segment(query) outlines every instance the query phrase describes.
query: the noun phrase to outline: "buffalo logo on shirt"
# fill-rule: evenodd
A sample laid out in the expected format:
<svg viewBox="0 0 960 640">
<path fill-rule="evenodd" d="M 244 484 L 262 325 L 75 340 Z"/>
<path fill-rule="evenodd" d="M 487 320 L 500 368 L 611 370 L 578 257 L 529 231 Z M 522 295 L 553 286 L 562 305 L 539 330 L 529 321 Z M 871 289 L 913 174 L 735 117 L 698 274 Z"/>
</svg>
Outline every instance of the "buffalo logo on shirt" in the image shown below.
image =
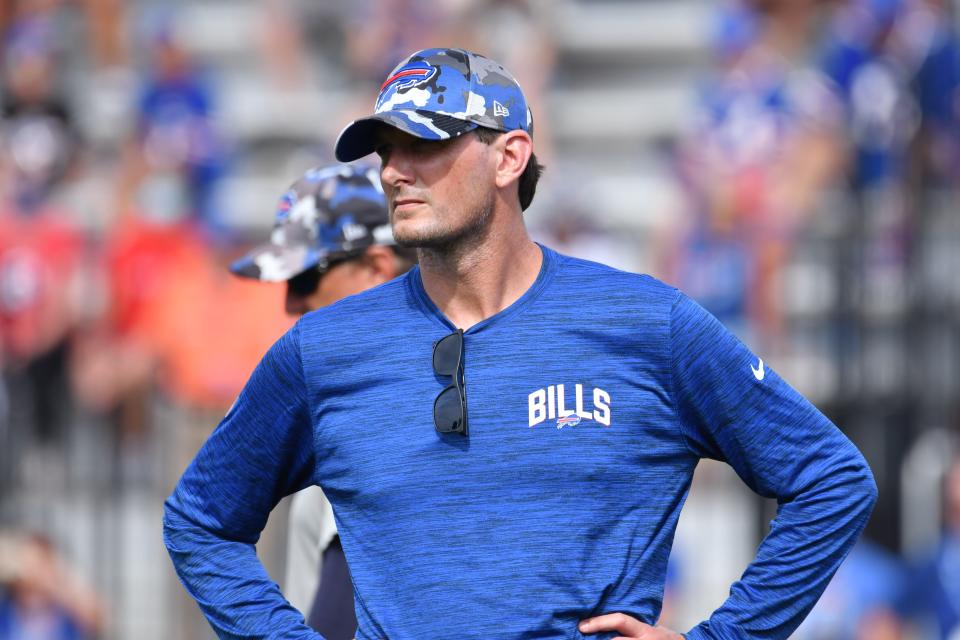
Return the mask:
<svg viewBox="0 0 960 640">
<path fill-rule="evenodd" d="M 569 394 L 568 385 L 558 384 L 536 390 L 528 395 L 529 428 L 548 421 L 554 421 L 557 429 L 576 426 L 585 421 L 592 421 L 607 426 L 611 426 L 611 399 L 609 393 L 600 388 L 593 388 L 591 392 L 585 392 L 583 384 L 573 384 L 573 393 Z"/>
</svg>

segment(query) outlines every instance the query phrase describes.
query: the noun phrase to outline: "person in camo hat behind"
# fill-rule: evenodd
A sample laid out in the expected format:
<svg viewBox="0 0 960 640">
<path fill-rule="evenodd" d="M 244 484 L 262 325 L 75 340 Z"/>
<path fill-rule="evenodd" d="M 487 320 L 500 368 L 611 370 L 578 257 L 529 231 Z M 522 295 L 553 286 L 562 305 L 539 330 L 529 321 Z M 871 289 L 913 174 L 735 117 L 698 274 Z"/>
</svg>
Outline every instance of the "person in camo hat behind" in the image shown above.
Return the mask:
<svg viewBox="0 0 960 640">
<path fill-rule="evenodd" d="M 385 201 L 376 170 L 345 165 L 311 168 L 280 197 L 270 241 L 233 263 L 229 269 L 238 276 L 269 282 L 287 282 L 286 311 L 292 315 L 300 315 L 387 281 L 407 271 L 416 261 L 415 251 L 396 246 L 391 233 Z M 356 632 L 352 584 L 330 504 L 319 487 L 313 486 L 298 492 L 291 500 L 284 595 L 305 617 L 308 625 L 330 640 L 350 640 Z"/>
<path fill-rule="evenodd" d="M 229 269 L 238 276 L 269 282 L 287 282 L 286 311 L 292 315 L 300 315 L 389 280 L 405 272 L 415 263 L 415 251 L 397 246 L 392 235 L 382 189 L 376 169 L 335 165 L 310 169 L 281 196 L 269 242 L 258 247 L 232 264 Z"/>
</svg>

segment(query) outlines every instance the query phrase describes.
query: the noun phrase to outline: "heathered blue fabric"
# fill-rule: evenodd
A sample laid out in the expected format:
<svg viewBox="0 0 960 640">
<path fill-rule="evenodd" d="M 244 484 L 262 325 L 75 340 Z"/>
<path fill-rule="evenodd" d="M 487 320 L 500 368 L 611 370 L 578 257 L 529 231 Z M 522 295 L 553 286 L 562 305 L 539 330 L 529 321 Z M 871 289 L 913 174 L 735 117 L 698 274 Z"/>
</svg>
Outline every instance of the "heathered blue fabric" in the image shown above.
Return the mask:
<svg viewBox="0 0 960 640">
<path fill-rule="evenodd" d="M 253 549 L 271 509 L 282 497 L 315 482 L 331 500 L 355 585 L 359 640 L 581 638 L 576 622 L 591 615 L 620 610 L 652 624 L 659 616 L 666 565 L 677 520 L 699 458 L 726 460 L 754 491 L 779 499 L 779 512 L 754 561 L 710 620 L 689 631 L 687 638 L 786 638 L 814 603 L 865 524 L 876 497 L 874 480 L 862 456 L 845 436 L 765 364 L 762 381 L 753 375 L 759 359 L 693 301 L 658 280 L 559 255 L 547 248 L 538 281 L 514 305 L 464 332 L 470 436 L 434 432 L 432 400 L 449 381 L 433 375 L 432 343 L 454 329 L 424 293 L 419 271 L 307 315 L 271 348 L 226 417 L 205 444 L 166 503 L 164 538 L 183 582 L 222 638 L 317 638 L 266 575 Z M 580 424 L 557 424 L 557 417 L 529 426 L 547 410 L 538 401 L 562 383 L 567 409 L 580 408 Z M 609 411 L 594 407 L 595 388 L 607 392 Z M 582 385 L 582 406 L 576 407 L 576 385 Z"/>
</svg>

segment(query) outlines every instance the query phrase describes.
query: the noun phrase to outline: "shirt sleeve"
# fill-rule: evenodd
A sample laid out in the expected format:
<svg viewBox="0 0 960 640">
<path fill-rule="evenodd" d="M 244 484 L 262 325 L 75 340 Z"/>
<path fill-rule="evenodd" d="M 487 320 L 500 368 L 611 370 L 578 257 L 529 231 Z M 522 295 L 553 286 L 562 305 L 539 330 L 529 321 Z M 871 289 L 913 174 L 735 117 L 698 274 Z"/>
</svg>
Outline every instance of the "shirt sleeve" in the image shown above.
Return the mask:
<svg viewBox="0 0 960 640">
<path fill-rule="evenodd" d="M 303 616 L 285 600 L 277 585 L 269 577 L 256 555 L 255 545 L 271 511 L 281 498 L 311 484 L 314 466 L 314 447 L 300 353 L 299 324 L 272 346 L 250 378 L 236 402 L 195 457 L 164 506 L 164 540 L 179 577 L 220 638 L 255 638 L 314 639 L 323 637 L 305 625 Z"/>
<path fill-rule="evenodd" d="M 701 307 L 680 293 L 672 309 L 671 326 L 673 392 L 683 436 L 696 456 L 726 461 L 755 493 L 778 500 L 778 512 L 752 563 L 731 587 L 729 597 L 711 616 L 686 634 L 687 640 L 752 638 L 787 639 L 812 608 L 866 524 L 876 499 L 876 486 L 871 472 L 860 452 L 822 413 L 791 387 Z"/>
</svg>

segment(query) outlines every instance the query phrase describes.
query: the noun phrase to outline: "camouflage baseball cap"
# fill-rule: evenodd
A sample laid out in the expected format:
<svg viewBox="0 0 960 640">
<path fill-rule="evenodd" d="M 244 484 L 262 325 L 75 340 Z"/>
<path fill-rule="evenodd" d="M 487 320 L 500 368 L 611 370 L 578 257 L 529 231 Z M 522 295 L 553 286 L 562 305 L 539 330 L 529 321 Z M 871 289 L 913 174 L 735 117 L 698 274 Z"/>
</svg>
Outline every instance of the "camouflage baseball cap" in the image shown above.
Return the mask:
<svg viewBox="0 0 960 640">
<path fill-rule="evenodd" d="M 416 137 L 432 140 L 443 140 L 457 136 L 481 126 L 501 131 L 522 130 L 532 134 L 532 116 L 522 91 L 513 76 L 501 65 L 481 55 L 461 49 L 447 49 L 433 48 L 414 53 L 396 67 L 381 86 L 374 115 L 356 120 L 342 131 L 336 143 L 335 154 L 338 160 L 345 162 L 361 158 L 375 150 L 375 133 L 380 123 L 387 124 Z"/>
<path fill-rule="evenodd" d="M 286 191 L 280 199 L 270 240 L 230 265 L 230 270 L 238 276 L 273 282 L 285 281 L 313 267 L 325 270 L 330 261 L 359 254 L 373 244 L 394 245 L 384 197 L 376 169 L 344 165 L 310 169 Z"/>
</svg>

